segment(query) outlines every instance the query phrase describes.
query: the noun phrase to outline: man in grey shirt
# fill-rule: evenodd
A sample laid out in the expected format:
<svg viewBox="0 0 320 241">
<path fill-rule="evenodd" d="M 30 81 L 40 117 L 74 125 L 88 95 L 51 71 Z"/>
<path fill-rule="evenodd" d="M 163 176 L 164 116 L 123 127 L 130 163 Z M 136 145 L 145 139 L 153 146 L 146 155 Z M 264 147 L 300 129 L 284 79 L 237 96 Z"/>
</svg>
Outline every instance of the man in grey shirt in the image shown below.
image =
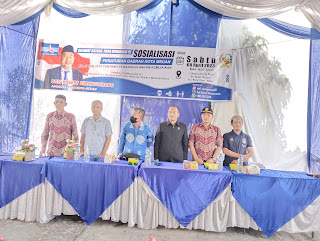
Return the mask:
<svg viewBox="0 0 320 241">
<path fill-rule="evenodd" d="M 183 162 L 183 160 L 187 160 L 188 152 L 188 136 L 187 129 L 186 125 L 178 121 L 178 117 L 180 116 L 179 110 L 177 106 L 170 106 L 168 110 L 168 121 L 160 124 L 157 131 L 155 138 L 154 151 L 154 159 L 157 160 L 171 162 Z"/>
<path fill-rule="evenodd" d="M 92 102 L 91 108 L 93 116 L 86 118 L 82 124 L 81 131 L 80 129 L 81 134 L 80 145 L 80 154 L 83 155 L 85 149 L 88 145 L 90 151 L 90 155 L 94 155 L 99 157 L 103 157 L 105 156 L 111 142 L 112 130 L 110 121 L 102 116 L 101 114 L 103 107 L 102 101 L 96 100 Z"/>
</svg>

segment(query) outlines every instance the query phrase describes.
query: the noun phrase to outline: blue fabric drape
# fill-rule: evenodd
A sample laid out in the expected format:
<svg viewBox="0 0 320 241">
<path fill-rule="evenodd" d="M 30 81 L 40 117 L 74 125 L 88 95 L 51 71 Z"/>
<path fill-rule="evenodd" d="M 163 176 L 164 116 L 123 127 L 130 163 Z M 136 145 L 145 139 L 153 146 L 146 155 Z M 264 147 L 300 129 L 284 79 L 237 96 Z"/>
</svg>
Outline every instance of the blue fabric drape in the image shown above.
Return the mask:
<svg viewBox="0 0 320 241">
<path fill-rule="evenodd" d="M 138 166 L 129 166 L 127 161 L 121 161 L 110 164 L 103 163 L 103 159 L 99 159 L 98 161 L 91 161 L 87 163 L 83 162 L 83 157 L 80 157 L 79 161 L 69 161 L 59 157 L 47 161 L 41 172 L 53 186 L 61 195 L 65 199 L 66 199 L 84 221 L 88 225 L 92 224 L 132 183 L 137 176 Z"/>
<path fill-rule="evenodd" d="M 256 19 L 259 21 L 270 28 L 278 32 L 293 38 L 304 39 L 320 39 L 320 33 L 315 29 L 298 26 L 267 18 L 264 18 L 260 19 Z"/>
<path fill-rule="evenodd" d="M 217 40 L 219 29 L 221 17 L 212 12 L 205 12 L 201 9 L 196 7 L 187 0 L 180 0 L 178 6 L 172 6 L 172 12 L 171 31 L 170 44 L 168 45 L 177 46 L 198 47 L 215 48 Z"/>
<path fill-rule="evenodd" d="M 23 24 L 0 27 L 0 118 L 0 153 L 11 153 L 14 148 L 21 145 L 21 140 L 28 136 L 28 129 L 31 110 L 31 102 L 33 79 L 33 75 L 39 20 L 39 15 L 31 21 Z"/>
<path fill-rule="evenodd" d="M 49 159 L 48 157 L 40 158 L 39 160 L 28 162 L 12 161 L 12 155 L 8 156 L 1 156 L 0 159 L 0 208 L 1 208 L 20 196 L 26 192 L 44 182 L 45 178 L 41 175 L 41 171 L 45 161 Z"/>
<path fill-rule="evenodd" d="M 183 46 L 196 47 L 216 47 L 216 41 L 220 23 L 221 15 L 209 11 L 205 12 L 200 8 L 198 8 L 187 0 L 180 0 L 178 7 L 172 4 L 171 0 L 164 0 L 159 3 L 157 0 L 152 8 L 143 9 L 126 15 L 124 22 L 125 29 L 124 34 L 124 43 L 134 44 Z"/>
<path fill-rule="evenodd" d="M 320 40 L 311 40 L 310 59 L 310 65 L 309 82 L 308 105 L 308 122 L 307 137 L 309 164 L 310 172 L 320 173 L 320 127 L 319 123 L 320 115 L 320 53 Z"/>
<path fill-rule="evenodd" d="M 314 178 L 309 176 L 305 173 L 301 172 L 290 172 L 270 170 L 261 170 L 260 175 L 247 175 L 232 171 L 233 177 L 232 187 L 233 196 L 246 212 L 249 214 L 266 236 L 270 237 L 280 228 L 286 223 L 302 211 L 314 201 L 320 195 L 320 179 Z"/>
<path fill-rule="evenodd" d="M 81 18 L 89 16 L 89 14 L 87 14 L 80 12 L 77 11 L 72 9 L 65 8 L 59 5 L 54 3 L 53 6 L 54 9 L 63 15 L 67 17 L 74 18 Z"/>
<path fill-rule="evenodd" d="M 204 209 L 208 207 L 225 188 L 231 183 L 232 177 L 231 172 L 224 168 L 224 171 L 212 171 L 205 169 L 203 165 L 200 165 L 198 170 L 184 170 L 182 163 L 174 163 L 160 162 L 158 166 L 149 166 L 147 167 L 142 164 L 139 170 L 139 175 L 145 182 L 159 199 L 175 218 L 181 224 L 185 227 L 197 217 Z"/>
</svg>

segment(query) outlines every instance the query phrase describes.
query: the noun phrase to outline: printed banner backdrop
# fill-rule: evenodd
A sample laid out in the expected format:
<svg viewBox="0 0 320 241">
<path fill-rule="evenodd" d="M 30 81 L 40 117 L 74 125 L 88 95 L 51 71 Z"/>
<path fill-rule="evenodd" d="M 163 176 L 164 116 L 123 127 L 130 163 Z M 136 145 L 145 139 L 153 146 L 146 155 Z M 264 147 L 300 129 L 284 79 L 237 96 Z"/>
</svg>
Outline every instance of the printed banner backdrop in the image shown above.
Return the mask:
<svg viewBox="0 0 320 241">
<path fill-rule="evenodd" d="M 36 67 L 36 88 L 82 91 L 110 93 L 125 95 L 144 96 L 163 98 L 171 98 L 216 101 L 230 101 L 232 97 L 233 75 L 232 76 L 234 52 L 230 50 L 223 50 L 211 48 L 205 48 L 141 45 L 119 45 L 101 46 L 97 44 L 90 46 L 84 44 L 80 46 L 73 46 L 74 58 L 67 59 L 60 57 L 65 44 L 40 41 Z M 67 73 L 60 67 L 72 64 L 72 70 Z M 72 51 L 69 45 L 67 53 Z"/>
<path fill-rule="evenodd" d="M 179 108 L 180 116 L 178 120 L 186 125 L 188 130 L 188 135 L 191 129 L 194 124 L 202 123 L 201 114 L 202 108 L 208 107 L 210 103 L 205 101 L 192 101 L 184 100 L 164 99 L 152 98 L 130 97 L 122 97 L 120 127 L 120 132 L 121 132 L 125 123 L 129 122 L 132 112 L 133 108 L 141 108 L 145 110 L 145 115 L 143 121 L 146 124 L 150 126 L 155 136 L 159 124 L 163 122 L 168 120 L 167 114 L 170 106 L 173 105 L 177 106 Z M 192 159 L 190 151 L 188 155 L 188 160 Z M 153 154 L 153 144 L 151 150 Z"/>
</svg>

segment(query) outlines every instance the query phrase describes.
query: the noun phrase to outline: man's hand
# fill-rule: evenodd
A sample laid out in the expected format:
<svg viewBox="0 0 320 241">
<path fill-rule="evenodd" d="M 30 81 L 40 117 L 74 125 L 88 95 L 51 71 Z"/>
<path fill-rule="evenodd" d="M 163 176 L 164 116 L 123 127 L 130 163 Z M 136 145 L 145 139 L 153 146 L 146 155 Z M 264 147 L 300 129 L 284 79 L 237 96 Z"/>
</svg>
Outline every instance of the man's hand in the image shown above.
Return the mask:
<svg viewBox="0 0 320 241">
<path fill-rule="evenodd" d="M 101 153 L 97 156 L 100 158 L 104 158 L 105 156 L 105 154 Z"/>
<path fill-rule="evenodd" d="M 195 160 L 198 164 L 203 165 L 203 163 L 204 163 L 202 159 L 198 157 L 196 157 Z"/>
<path fill-rule="evenodd" d="M 246 162 L 248 161 L 249 157 L 248 155 L 243 155 L 242 158 L 243 156 L 243 161 Z"/>
<path fill-rule="evenodd" d="M 238 160 L 236 160 L 238 159 L 234 160 L 230 163 L 232 164 L 236 164 L 237 165 L 238 164 Z"/>
<path fill-rule="evenodd" d="M 40 152 L 39 156 L 42 157 L 40 156 L 45 156 L 46 154 L 46 150 L 44 149 L 43 148 Z"/>
<path fill-rule="evenodd" d="M 217 162 L 212 159 L 214 158 L 211 158 L 206 161 L 208 163 L 215 163 Z"/>
</svg>

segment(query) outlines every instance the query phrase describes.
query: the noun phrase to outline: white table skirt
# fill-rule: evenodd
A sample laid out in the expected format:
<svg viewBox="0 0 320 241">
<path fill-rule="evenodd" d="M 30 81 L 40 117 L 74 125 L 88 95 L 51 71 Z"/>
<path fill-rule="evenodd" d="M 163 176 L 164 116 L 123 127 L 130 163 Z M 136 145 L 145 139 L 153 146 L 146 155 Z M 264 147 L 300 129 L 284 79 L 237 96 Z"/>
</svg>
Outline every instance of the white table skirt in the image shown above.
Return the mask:
<svg viewBox="0 0 320 241">
<path fill-rule="evenodd" d="M 121 221 L 128 224 L 129 227 L 133 227 L 136 223 L 139 228 L 150 229 L 156 228 L 160 225 L 169 228 L 184 228 L 171 214 L 142 179 L 139 176 L 100 216 L 104 220 Z M 41 184 L 30 190 L 0 209 L 0 219 L 18 219 L 24 221 L 36 221 L 42 223 L 48 222 L 58 215 L 78 215 L 72 207 L 54 188 L 47 180 L 45 184 Z M 232 196 L 230 184 L 213 202 L 186 227 L 188 229 L 199 229 L 208 231 L 223 232 L 229 227 L 237 227 L 259 229 L 253 220 Z M 285 231 L 291 233 L 316 231 L 320 229 L 320 196 L 313 203 L 277 231 Z"/>
<path fill-rule="evenodd" d="M 42 183 L 23 194 L 5 206 L 0 209 L 0 219 L 16 219 L 28 222 L 32 221 L 36 221 L 41 223 L 45 223 L 50 221 L 52 219 L 46 219 L 42 212 L 46 211 L 45 210 L 45 184 Z"/>
</svg>

